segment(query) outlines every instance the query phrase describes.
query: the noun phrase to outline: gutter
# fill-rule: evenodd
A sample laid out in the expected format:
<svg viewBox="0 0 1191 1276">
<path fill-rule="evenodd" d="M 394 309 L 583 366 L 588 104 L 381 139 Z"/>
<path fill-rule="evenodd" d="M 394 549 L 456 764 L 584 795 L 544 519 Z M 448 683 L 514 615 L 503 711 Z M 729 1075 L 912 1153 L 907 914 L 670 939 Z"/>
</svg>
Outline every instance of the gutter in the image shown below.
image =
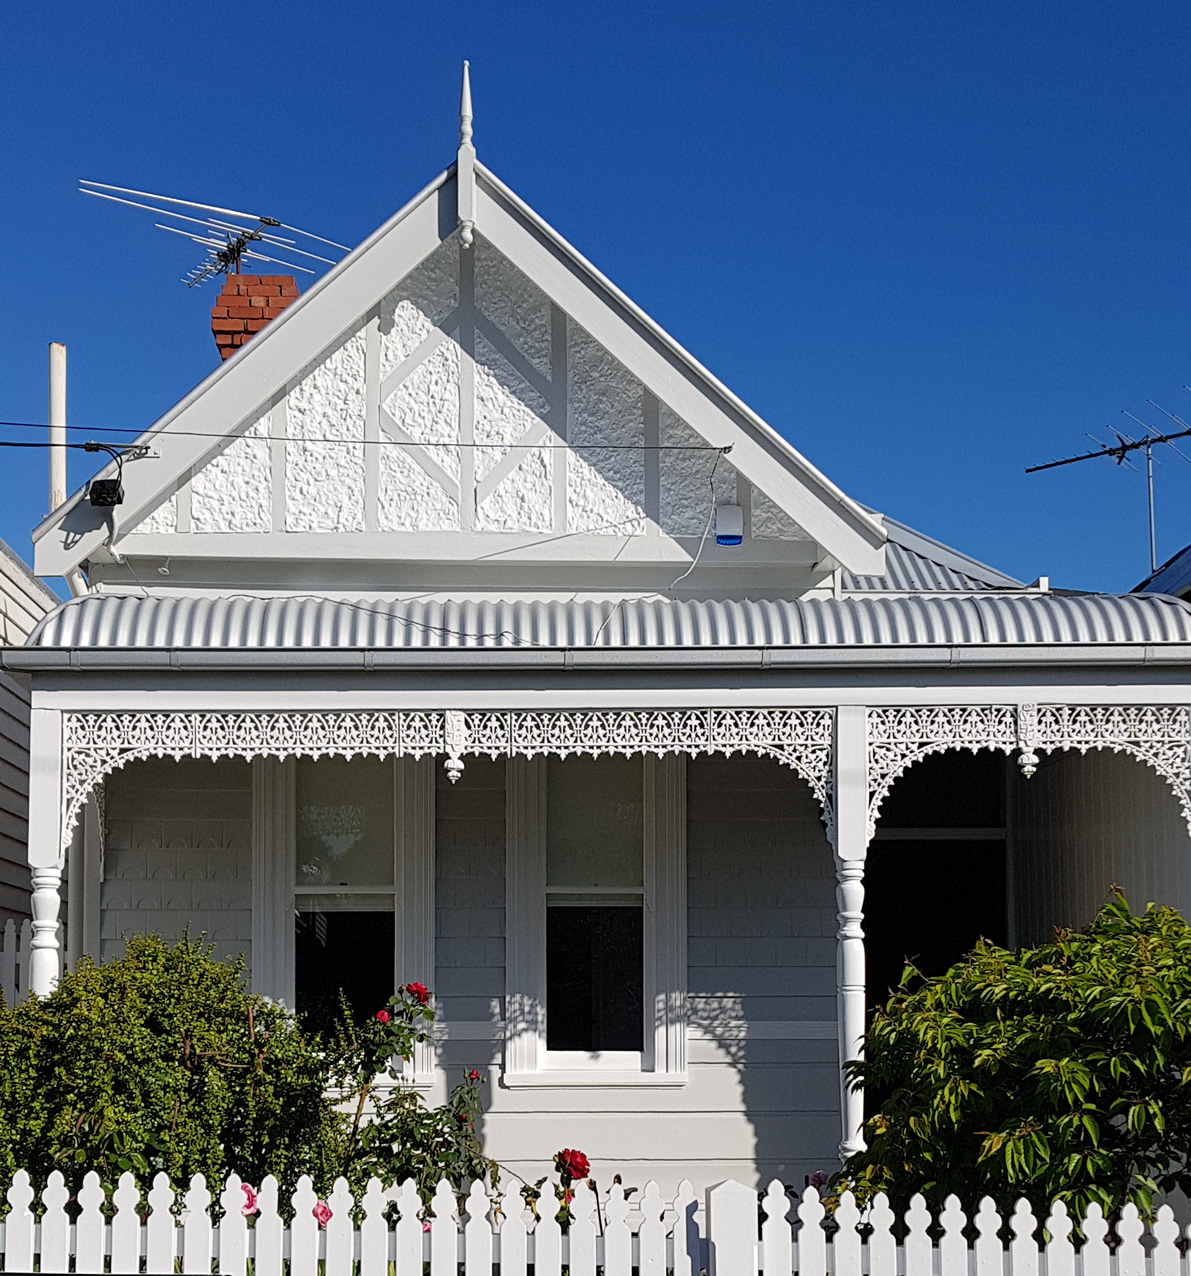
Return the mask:
<svg viewBox="0 0 1191 1276">
<path fill-rule="evenodd" d="M 783 669 L 908 667 L 929 668 L 1032 666 L 1191 666 L 1191 643 L 1061 644 L 903 645 L 839 647 L 535 648 L 373 649 L 244 648 L 233 650 L 206 648 L 81 648 L 29 647 L 0 649 L 0 669 L 23 674 L 38 671 L 152 670 L 253 672 L 288 671 L 456 670 L 469 672 L 527 669 Z"/>
</svg>

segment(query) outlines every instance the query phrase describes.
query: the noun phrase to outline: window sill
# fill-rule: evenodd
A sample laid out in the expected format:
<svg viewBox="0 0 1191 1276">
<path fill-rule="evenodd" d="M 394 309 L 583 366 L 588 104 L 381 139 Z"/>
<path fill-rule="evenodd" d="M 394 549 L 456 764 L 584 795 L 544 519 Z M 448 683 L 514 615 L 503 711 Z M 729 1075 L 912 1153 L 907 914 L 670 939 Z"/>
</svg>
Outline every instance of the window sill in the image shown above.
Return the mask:
<svg viewBox="0 0 1191 1276">
<path fill-rule="evenodd" d="M 588 1089 L 681 1088 L 687 1084 L 687 1073 L 667 1073 L 593 1068 L 589 1070 L 546 1070 L 524 1073 L 504 1073 L 501 1078 L 502 1086 L 511 1089 L 568 1088 Z"/>
</svg>

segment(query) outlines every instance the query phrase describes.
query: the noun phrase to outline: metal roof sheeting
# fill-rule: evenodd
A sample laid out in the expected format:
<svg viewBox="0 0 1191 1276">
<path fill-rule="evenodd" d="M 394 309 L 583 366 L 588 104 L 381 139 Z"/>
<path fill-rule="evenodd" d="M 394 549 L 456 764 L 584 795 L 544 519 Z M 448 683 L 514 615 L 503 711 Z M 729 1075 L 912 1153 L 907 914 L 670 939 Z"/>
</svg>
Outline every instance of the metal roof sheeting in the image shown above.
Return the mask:
<svg viewBox="0 0 1191 1276">
<path fill-rule="evenodd" d="M 892 537 L 886 546 L 886 572 L 884 576 L 860 576 L 846 570 L 842 573 L 842 588 L 847 591 L 868 592 L 959 592 L 988 590 L 1000 586 L 960 571 L 895 542 Z"/>
<path fill-rule="evenodd" d="M 618 604 L 606 602 L 333 600 L 316 596 L 139 597 L 95 594 L 67 601 L 40 623 L 29 643 L 39 648 L 257 650 L 623 648 L 814 647 L 1058 644 L 1150 644 L 1191 642 L 1191 605 L 1159 595 L 1074 595 L 974 592 L 965 596 L 856 598 L 767 601 L 703 601 L 631 600 Z"/>
</svg>

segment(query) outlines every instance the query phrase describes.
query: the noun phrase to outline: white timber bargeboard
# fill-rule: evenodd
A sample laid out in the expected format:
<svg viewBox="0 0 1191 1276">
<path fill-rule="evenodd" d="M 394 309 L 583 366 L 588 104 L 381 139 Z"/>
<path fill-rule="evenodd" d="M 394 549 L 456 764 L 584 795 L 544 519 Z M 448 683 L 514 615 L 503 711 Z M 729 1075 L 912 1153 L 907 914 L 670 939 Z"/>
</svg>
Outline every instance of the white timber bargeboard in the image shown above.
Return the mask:
<svg viewBox="0 0 1191 1276">
<path fill-rule="evenodd" d="M 133 527 L 187 480 L 193 468 L 212 452 L 211 444 L 193 435 L 224 432 L 231 437 L 284 395 L 292 381 L 361 324 L 389 290 L 420 264 L 450 233 L 443 210 L 455 183 L 449 172 L 427 189 L 145 435 L 155 455 L 127 467 L 125 506 L 104 516 L 83 503 L 81 492 L 35 531 L 38 570 L 46 574 L 68 570 L 119 538 L 120 527 Z M 666 403 L 714 447 L 733 447 L 732 467 L 763 490 L 832 557 L 858 572 L 882 573 L 885 530 L 728 392 L 490 174 L 483 170 L 481 227 L 490 243 L 638 379 L 647 391 Z M 287 542 L 286 557 L 300 550 Z"/>
<path fill-rule="evenodd" d="M 773 499 L 830 555 L 860 574 L 883 574 L 885 533 L 881 524 L 842 492 L 666 334 L 492 173 L 477 163 L 480 180 L 477 190 L 478 224 L 486 238 L 646 386 L 713 446 L 730 448 L 733 467 Z M 868 568 L 856 569 L 856 562 L 870 563 Z"/>
<path fill-rule="evenodd" d="M 404 278 L 453 231 L 454 179 L 445 171 L 297 301 L 158 421 L 138 440 L 151 446 L 156 456 L 127 465 L 124 474 L 125 504 L 117 508 L 118 525 L 132 525 L 144 517 L 212 450 L 212 435 L 229 432 L 229 423 L 249 425 L 258 410 L 284 394 L 287 384 L 316 362 L 365 316 L 394 283 Z M 106 542 L 110 529 L 102 511 L 90 508 L 81 489 L 34 530 L 35 566 L 39 575 L 60 575 L 82 563 Z M 114 464 L 100 473 L 114 477 Z"/>
</svg>

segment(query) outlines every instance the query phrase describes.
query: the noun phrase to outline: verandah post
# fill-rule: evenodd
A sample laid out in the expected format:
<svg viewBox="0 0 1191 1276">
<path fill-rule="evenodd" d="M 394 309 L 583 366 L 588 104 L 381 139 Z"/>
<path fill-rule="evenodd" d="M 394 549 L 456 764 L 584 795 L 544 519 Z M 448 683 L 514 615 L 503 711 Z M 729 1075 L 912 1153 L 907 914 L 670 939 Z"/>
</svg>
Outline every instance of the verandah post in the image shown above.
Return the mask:
<svg viewBox="0 0 1191 1276">
<path fill-rule="evenodd" d="M 847 1062 L 862 1057 L 866 1002 L 866 977 L 863 921 L 864 891 L 864 867 L 868 842 L 868 784 L 867 711 L 864 705 L 842 705 L 837 708 L 834 746 L 835 858 L 837 877 L 837 1021 L 839 1050 L 842 1135 L 840 1145 L 841 1161 L 863 1149 L 863 1093 L 849 1087 L 842 1069 Z"/>
<path fill-rule="evenodd" d="M 60 970 L 60 950 L 58 926 L 63 865 L 61 846 L 61 712 L 34 707 L 30 716 L 28 859 L 32 882 L 32 935 L 28 982 L 29 991 L 46 997 L 56 986 Z"/>
</svg>

